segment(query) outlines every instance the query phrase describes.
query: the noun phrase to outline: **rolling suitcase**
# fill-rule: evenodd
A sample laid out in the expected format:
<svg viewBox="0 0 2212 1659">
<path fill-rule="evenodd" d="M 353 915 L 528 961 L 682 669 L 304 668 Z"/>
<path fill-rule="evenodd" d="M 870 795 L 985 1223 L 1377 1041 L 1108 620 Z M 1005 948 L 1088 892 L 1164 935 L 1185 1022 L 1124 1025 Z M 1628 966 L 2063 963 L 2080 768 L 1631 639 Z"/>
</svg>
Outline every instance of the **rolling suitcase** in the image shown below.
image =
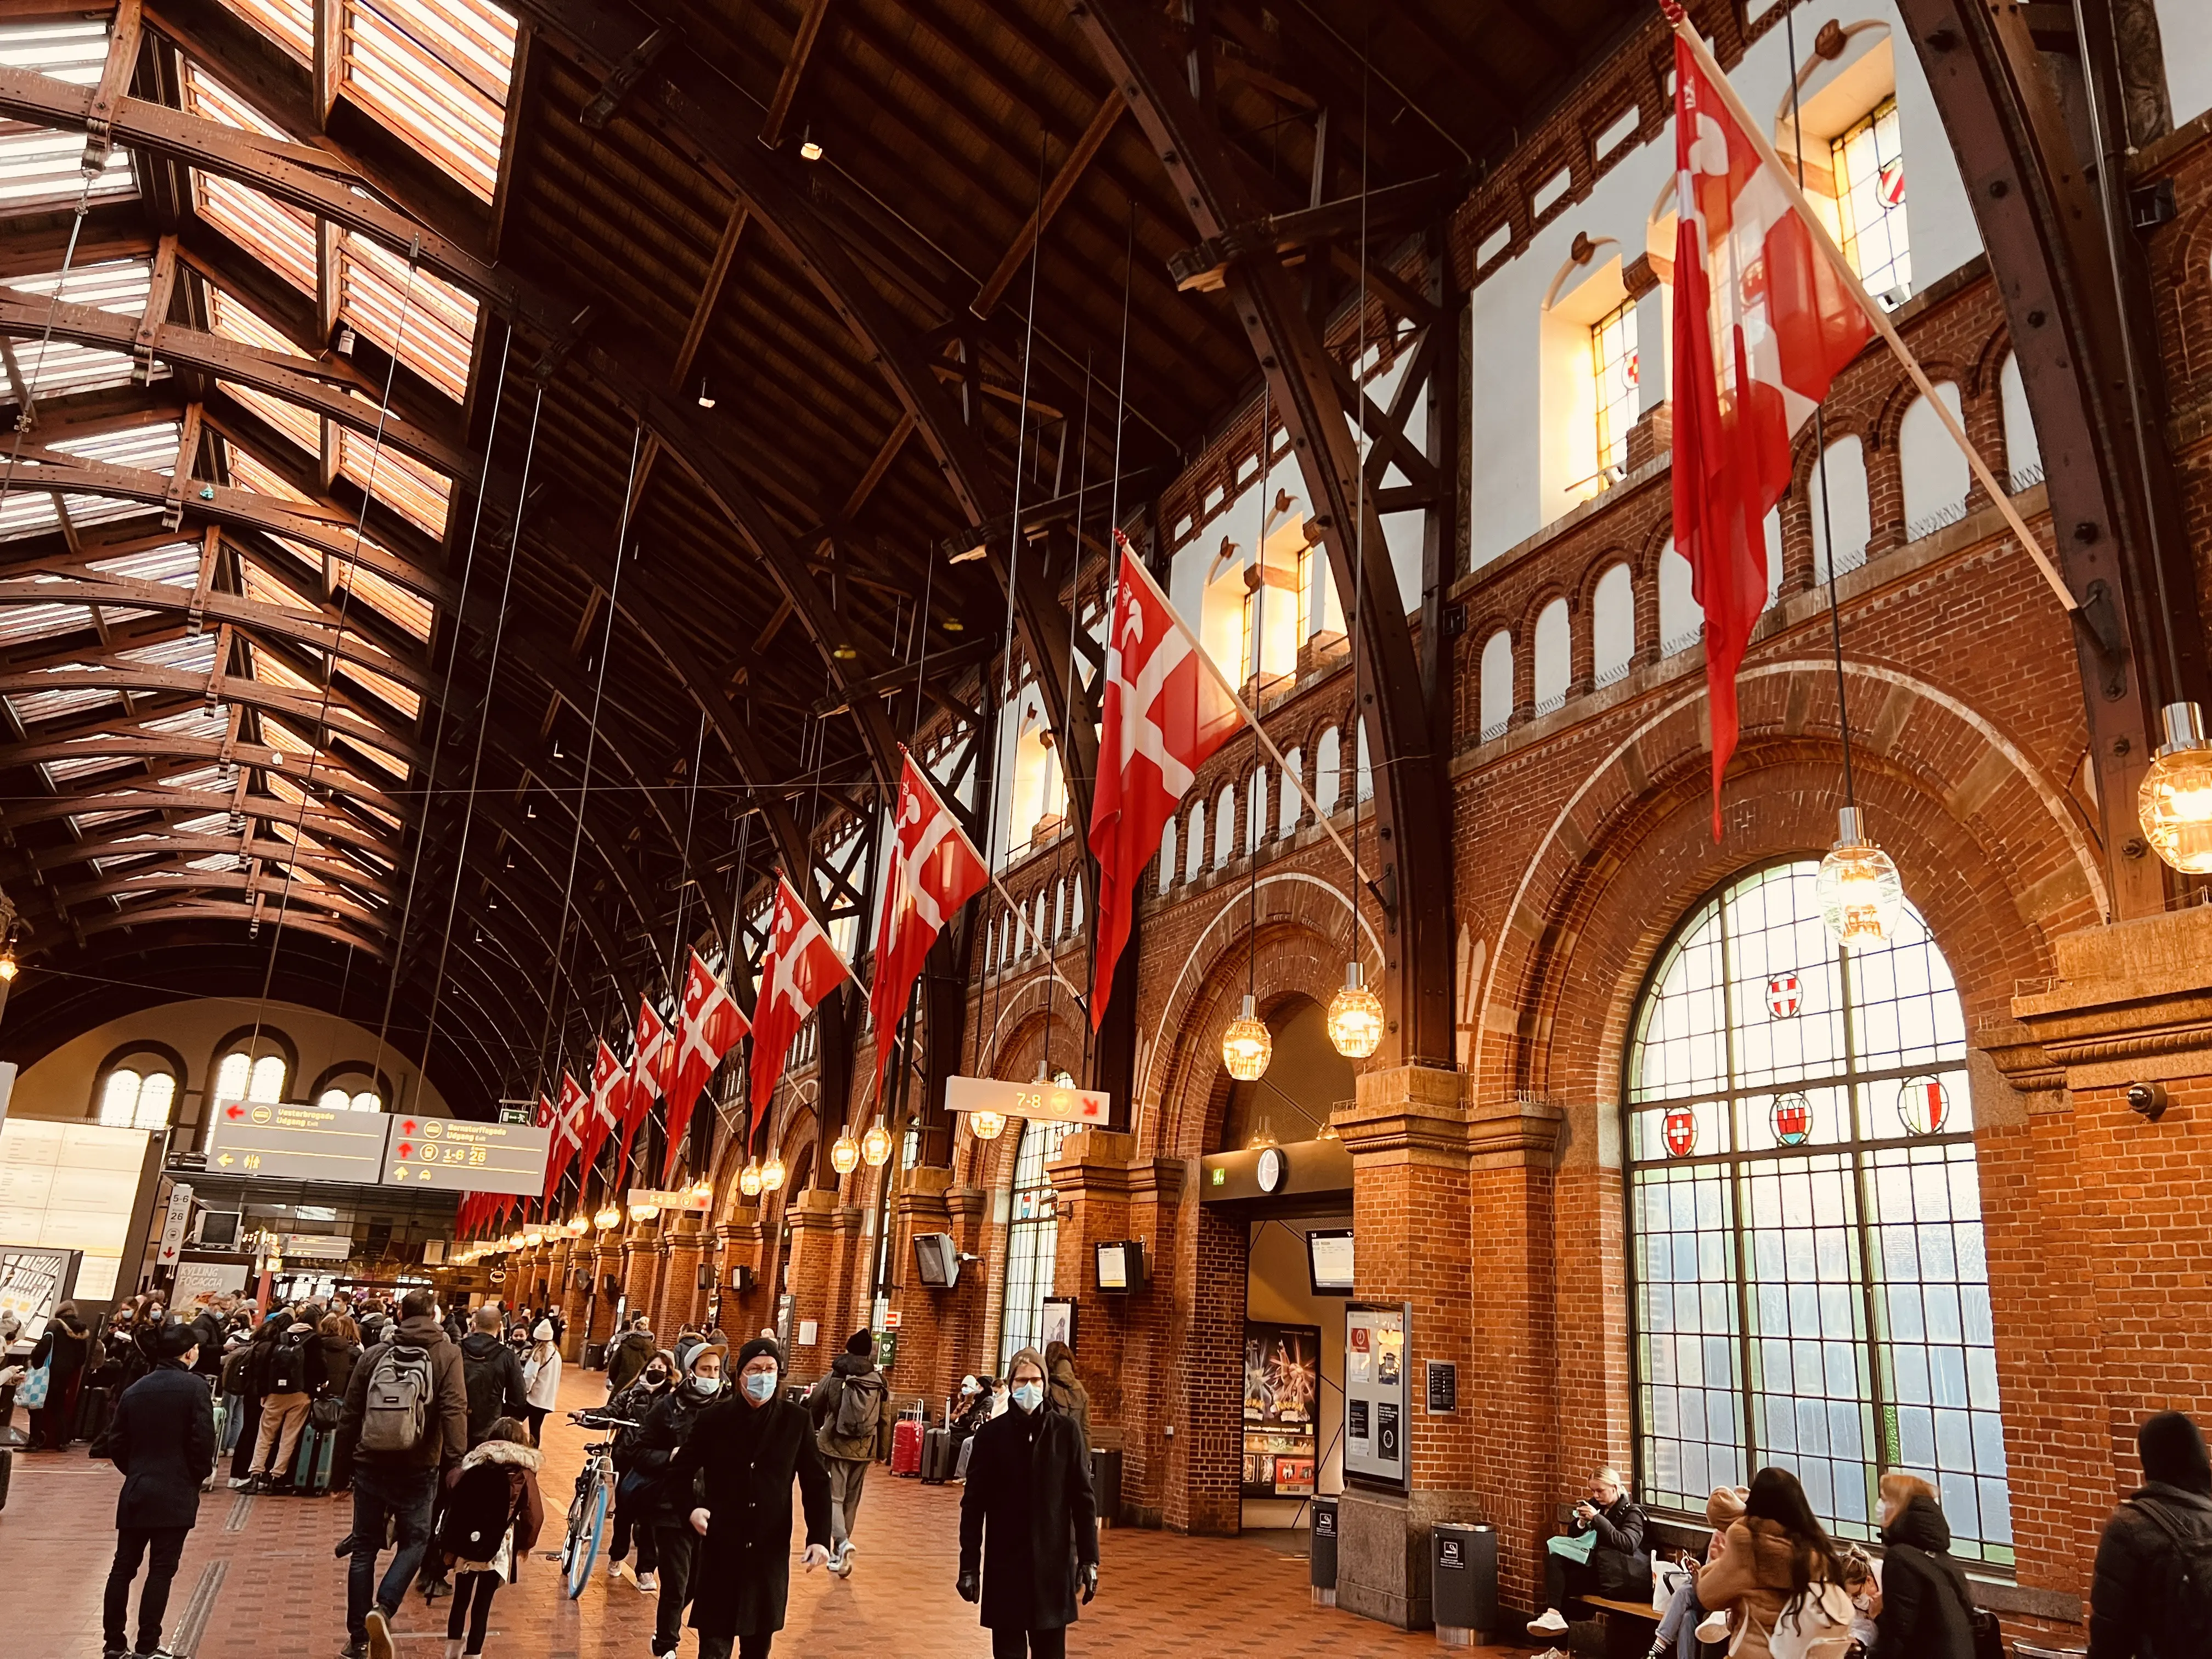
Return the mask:
<svg viewBox="0 0 2212 1659">
<path fill-rule="evenodd" d="M 318 1429 L 311 1420 L 301 1431 L 291 1476 L 291 1490 L 299 1496 L 327 1496 L 330 1491 L 333 1455 L 337 1437 L 335 1429 Z"/>
<path fill-rule="evenodd" d="M 901 1419 L 894 1425 L 890 1472 L 895 1476 L 915 1476 L 920 1474 L 924 1431 L 924 1424 L 915 1419 Z"/>
<path fill-rule="evenodd" d="M 930 1428 L 924 1432 L 920 1478 L 924 1485 L 945 1484 L 948 1477 L 951 1452 L 951 1437 L 947 1429 Z"/>
</svg>

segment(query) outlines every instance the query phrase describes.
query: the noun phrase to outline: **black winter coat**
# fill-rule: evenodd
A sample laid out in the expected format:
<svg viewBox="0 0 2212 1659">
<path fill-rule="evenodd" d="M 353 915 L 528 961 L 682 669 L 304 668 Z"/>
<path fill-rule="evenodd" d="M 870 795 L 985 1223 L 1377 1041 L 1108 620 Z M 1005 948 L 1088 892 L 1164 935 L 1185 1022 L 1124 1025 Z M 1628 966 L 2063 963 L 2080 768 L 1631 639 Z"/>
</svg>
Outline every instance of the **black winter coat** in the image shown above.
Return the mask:
<svg viewBox="0 0 2212 1659">
<path fill-rule="evenodd" d="M 528 1407 L 526 1388 L 519 1357 L 495 1334 L 473 1331 L 459 1340 L 468 1402 L 468 1444 L 472 1448 L 482 1443 L 493 1423 L 503 1415 L 526 1421 Z"/>
<path fill-rule="evenodd" d="M 87 1362 L 90 1335 L 82 1326 L 73 1329 L 58 1318 L 51 1320 L 33 1349 L 28 1363 L 33 1371 L 52 1359 L 51 1388 L 57 1390 L 66 1387 L 70 1378 L 83 1369 Z"/>
<path fill-rule="evenodd" d="M 799 1488 L 808 1545 L 830 1545 L 830 1485 L 805 1408 L 777 1397 L 758 1407 L 742 1398 L 719 1402 L 700 1413 L 687 1440 L 671 1462 L 672 1480 L 685 1485 L 696 1470 L 712 1518 L 694 1563 L 691 1626 L 706 1635 L 742 1635 L 776 1632 L 784 1626 L 789 1585 L 794 1477 Z"/>
<path fill-rule="evenodd" d="M 2118 1506 L 2106 1527 L 2096 1557 L 2088 1625 L 2090 1659 L 2201 1659 L 2212 1650 L 2212 1633 L 2175 1627 L 2185 1620 L 2173 1602 L 2184 1571 L 2179 1550 L 2164 1526 L 2149 1512 L 2153 1506 L 2185 1535 L 2212 1536 L 2212 1498 L 2161 1482 L 2151 1482 Z"/>
<path fill-rule="evenodd" d="M 1923 1496 L 1914 1496 L 1881 1532 L 1887 1550 L 1882 1580 L 1882 1609 L 1878 1620 L 1878 1648 L 1884 1659 L 1974 1659 L 1971 1605 L 1962 1571 L 1948 1553 L 1952 1534 L 1938 1504 Z"/>
<path fill-rule="evenodd" d="M 628 1469 L 617 1493 L 627 1510 L 638 1521 L 657 1525 L 686 1524 L 689 1513 L 698 1503 L 688 1470 L 678 1473 L 674 1467 L 677 1455 L 688 1442 L 699 1419 L 714 1402 L 678 1387 L 657 1400 L 647 1412 L 627 1457 Z"/>
<path fill-rule="evenodd" d="M 1572 1532 L 1595 1531 L 1597 1539 L 1588 1564 L 1596 1575 L 1598 1595 L 1632 1600 L 1648 1597 L 1650 1591 L 1650 1559 L 1645 1548 L 1646 1519 L 1640 1509 L 1625 1492 L 1611 1504 L 1601 1510 L 1587 1522 L 1577 1518 L 1571 1526 Z"/>
<path fill-rule="evenodd" d="M 107 1455 L 125 1479 L 117 1502 L 117 1528 L 191 1528 L 197 1522 L 201 1484 L 213 1470 L 216 1449 L 211 1395 L 204 1381 L 173 1361 L 164 1362 L 128 1388 L 118 1401 L 106 1431 Z"/>
<path fill-rule="evenodd" d="M 1098 1562 L 1096 1500 L 1090 1476 L 1088 1454 L 1075 1421 L 1048 1406 L 1033 1413 L 1015 1407 L 984 1424 L 975 1434 L 961 1509 L 960 1575 L 981 1573 L 981 1624 L 994 1630 L 1054 1630 L 1076 1621 L 1079 1570 Z"/>
</svg>

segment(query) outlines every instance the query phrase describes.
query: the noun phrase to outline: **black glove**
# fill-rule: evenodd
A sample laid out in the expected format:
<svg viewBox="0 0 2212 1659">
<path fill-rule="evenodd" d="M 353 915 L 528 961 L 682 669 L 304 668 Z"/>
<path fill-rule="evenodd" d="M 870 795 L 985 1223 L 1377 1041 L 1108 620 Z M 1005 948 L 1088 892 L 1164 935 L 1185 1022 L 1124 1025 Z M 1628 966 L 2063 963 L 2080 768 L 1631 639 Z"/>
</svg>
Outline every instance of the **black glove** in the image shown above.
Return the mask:
<svg viewBox="0 0 2212 1659">
<path fill-rule="evenodd" d="M 1096 1595 L 1099 1581 L 1099 1567 L 1094 1563 L 1085 1565 L 1080 1571 L 1081 1594 L 1081 1601 L 1084 1605 L 1088 1605 Z"/>
<path fill-rule="evenodd" d="M 980 1593 L 979 1583 L 976 1575 L 971 1572 L 963 1572 L 957 1577 L 957 1592 L 963 1601 L 973 1604 L 978 1601 Z"/>
</svg>

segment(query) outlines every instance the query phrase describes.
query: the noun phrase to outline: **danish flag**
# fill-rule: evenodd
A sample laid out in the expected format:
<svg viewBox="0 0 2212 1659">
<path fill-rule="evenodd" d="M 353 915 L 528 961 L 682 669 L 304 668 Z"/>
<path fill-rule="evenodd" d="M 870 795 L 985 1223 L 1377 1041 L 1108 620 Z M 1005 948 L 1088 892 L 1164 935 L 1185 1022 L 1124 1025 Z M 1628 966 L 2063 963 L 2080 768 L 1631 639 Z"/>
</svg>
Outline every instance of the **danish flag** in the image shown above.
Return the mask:
<svg viewBox="0 0 2212 1659">
<path fill-rule="evenodd" d="M 1164 828 L 1194 781 L 1196 770 L 1243 722 L 1237 699 L 1118 530 L 1121 555 L 1106 668 L 1099 765 L 1088 842 L 1100 866 L 1092 1023 L 1097 1028 L 1109 1002 L 1115 964 L 1129 934 L 1133 900 L 1146 869 L 1159 853 Z"/>
<path fill-rule="evenodd" d="M 544 1196 L 549 1201 L 558 1187 L 570 1158 L 581 1145 L 587 1097 L 571 1075 L 562 1073 L 559 1103 L 553 1114 L 551 1146 Z"/>
<path fill-rule="evenodd" d="M 933 942 L 956 912 L 989 883 L 988 866 L 915 760 L 902 749 L 903 762 L 890 856 L 876 938 L 874 975 L 870 994 L 876 1038 L 874 1087 L 879 1088 L 896 1025 Z"/>
<path fill-rule="evenodd" d="M 666 1068 L 668 1147 L 663 1180 L 672 1176 L 696 1101 L 717 1066 L 751 1027 L 720 977 L 710 970 L 695 951 L 690 954 L 678 1018 L 674 1054 Z"/>
<path fill-rule="evenodd" d="M 787 878 L 780 872 L 769 941 L 760 971 L 750 1093 L 757 1123 L 763 1120 L 792 1043 L 805 1018 L 842 979 L 854 977 L 850 968 Z"/>
<path fill-rule="evenodd" d="M 648 1000 L 641 998 L 634 1038 L 634 1052 L 629 1072 L 627 1103 L 614 1179 L 616 1187 L 619 1189 L 629 1159 L 633 1139 L 653 1103 L 663 1093 L 661 1073 L 668 1058 L 667 1027 Z"/>
<path fill-rule="evenodd" d="M 1674 400 L 1673 520 L 1676 543 L 1692 568 L 1694 594 L 1704 612 L 1712 748 L 1715 836 L 1721 835 L 1720 785 L 1738 734 L 1735 676 L 1769 588 L 1764 519 L 1790 486 L 1793 441 L 1826 396 L 1834 377 L 1873 336 L 1865 296 L 1845 280 L 1775 158 L 1747 133 L 1726 82 L 1673 3 L 1666 8 L 1675 27 L 1677 210 L 1673 319 Z"/>
<path fill-rule="evenodd" d="M 627 1110 L 629 1085 L 628 1073 L 603 1038 L 598 1042 L 592 1072 L 590 1105 L 582 1136 L 582 1164 L 586 1176 L 594 1169 L 608 1134 L 621 1122 Z"/>
</svg>

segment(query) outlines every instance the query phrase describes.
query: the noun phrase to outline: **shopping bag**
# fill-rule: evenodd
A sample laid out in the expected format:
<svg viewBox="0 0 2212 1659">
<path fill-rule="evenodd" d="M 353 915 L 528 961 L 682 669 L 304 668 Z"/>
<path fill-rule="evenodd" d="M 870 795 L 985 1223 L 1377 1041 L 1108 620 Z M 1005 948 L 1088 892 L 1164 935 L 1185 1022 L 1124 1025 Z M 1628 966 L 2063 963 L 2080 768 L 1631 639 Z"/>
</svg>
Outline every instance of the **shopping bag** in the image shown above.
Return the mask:
<svg viewBox="0 0 2212 1659">
<path fill-rule="evenodd" d="M 25 1382 L 17 1389 L 15 1401 L 31 1410 L 44 1409 L 48 1398 L 52 1382 L 52 1357 L 32 1371 Z"/>
<path fill-rule="evenodd" d="M 1587 1565 L 1594 1550 L 1596 1540 L 1595 1534 L 1594 1530 L 1578 1534 L 1554 1536 L 1547 1540 L 1547 1547 L 1549 1552 L 1575 1563 Z"/>
</svg>

